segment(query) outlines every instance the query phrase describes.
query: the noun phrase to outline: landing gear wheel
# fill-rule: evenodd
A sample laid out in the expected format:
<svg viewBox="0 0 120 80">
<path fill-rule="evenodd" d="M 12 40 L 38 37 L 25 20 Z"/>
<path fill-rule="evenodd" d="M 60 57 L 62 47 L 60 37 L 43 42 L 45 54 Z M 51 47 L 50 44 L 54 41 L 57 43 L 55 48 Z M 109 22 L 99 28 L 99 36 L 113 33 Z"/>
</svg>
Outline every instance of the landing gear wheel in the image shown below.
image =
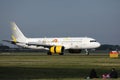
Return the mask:
<svg viewBox="0 0 120 80">
<path fill-rule="evenodd" d="M 65 53 L 61 53 L 58 55 L 63 55 Z"/>
</svg>

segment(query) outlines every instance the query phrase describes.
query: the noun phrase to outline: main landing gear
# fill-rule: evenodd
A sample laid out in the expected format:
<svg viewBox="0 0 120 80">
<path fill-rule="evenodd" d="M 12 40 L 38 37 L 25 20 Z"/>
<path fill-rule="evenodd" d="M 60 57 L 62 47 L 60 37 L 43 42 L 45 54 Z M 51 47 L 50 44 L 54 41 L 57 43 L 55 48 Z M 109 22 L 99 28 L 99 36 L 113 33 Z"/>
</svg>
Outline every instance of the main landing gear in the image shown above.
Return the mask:
<svg viewBox="0 0 120 80">
<path fill-rule="evenodd" d="M 50 55 L 55 54 L 55 53 L 47 52 L 47 55 Z M 56 53 L 59 54 L 60 55 L 64 55 L 63 51 L 62 53 Z"/>
</svg>

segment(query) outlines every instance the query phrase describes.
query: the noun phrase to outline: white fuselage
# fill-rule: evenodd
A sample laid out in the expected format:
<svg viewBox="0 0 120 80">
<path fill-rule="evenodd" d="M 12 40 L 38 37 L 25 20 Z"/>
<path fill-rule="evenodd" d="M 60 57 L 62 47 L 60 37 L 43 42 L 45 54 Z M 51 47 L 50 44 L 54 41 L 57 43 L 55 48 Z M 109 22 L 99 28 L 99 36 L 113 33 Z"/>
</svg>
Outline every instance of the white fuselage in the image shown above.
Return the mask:
<svg viewBox="0 0 120 80">
<path fill-rule="evenodd" d="M 60 46 L 64 46 L 66 50 L 67 49 L 89 49 L 96 48 L 100 46 L 100 43 L 98 42 L 96 42 L 96 40 L 92 38 L 84 37 L 68 37 L 64 38 L 27 38 L 26 43 L 32 43 L 30 42 L 44 45 L 49 45 Z M 43 46 L 29 45 L 17 43 L 17 45 L 24 47 L 36 49 L 48 49 L 43 47 Z"/>
</svg>

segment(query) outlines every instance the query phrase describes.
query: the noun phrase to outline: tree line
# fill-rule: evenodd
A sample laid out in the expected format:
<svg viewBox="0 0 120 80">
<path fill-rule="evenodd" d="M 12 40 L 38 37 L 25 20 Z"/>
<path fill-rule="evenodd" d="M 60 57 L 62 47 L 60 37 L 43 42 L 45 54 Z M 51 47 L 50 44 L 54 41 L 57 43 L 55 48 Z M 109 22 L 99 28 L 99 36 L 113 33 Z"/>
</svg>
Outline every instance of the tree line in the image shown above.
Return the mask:
<svg viewBox="0 0 120 80">
<path fill-rule="evenodd" d="M 8 51 L 6 52 L 13 51 L 20 51 L 18 52 L 26 51 L 31 52 L 29 51 L 36 52 L 42 51 L 42 52 L 46 50 L 37 50 L 24 48 L 19 47 L 13 48 L 9 46 L 1 44 L 0 45 L 0 52 Z M 108 50 L 106 51 L 111 50 L 120 50 L 120 45 L 114 45 L 104 44 L 102 45 L 98 48 L 95 50 Z"/>
</svg>

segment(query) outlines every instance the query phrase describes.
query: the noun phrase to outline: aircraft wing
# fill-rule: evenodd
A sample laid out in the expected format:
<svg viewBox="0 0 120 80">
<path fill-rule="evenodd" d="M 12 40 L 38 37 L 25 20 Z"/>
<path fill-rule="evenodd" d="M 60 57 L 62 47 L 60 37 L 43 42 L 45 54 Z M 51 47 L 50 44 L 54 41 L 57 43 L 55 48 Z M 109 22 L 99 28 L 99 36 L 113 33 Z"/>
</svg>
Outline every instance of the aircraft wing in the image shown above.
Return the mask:
<svg viewBox="0 0 120 80">
<path fill-rule="evenodd" d="M 50 47 L 55 45 L 50 45 L 42 43 L 30 42 L 25 45 L 31 46 L 32 45 L 37 46 L 41 46 L 46 48 L 50 48 Z"/>
</svg>

